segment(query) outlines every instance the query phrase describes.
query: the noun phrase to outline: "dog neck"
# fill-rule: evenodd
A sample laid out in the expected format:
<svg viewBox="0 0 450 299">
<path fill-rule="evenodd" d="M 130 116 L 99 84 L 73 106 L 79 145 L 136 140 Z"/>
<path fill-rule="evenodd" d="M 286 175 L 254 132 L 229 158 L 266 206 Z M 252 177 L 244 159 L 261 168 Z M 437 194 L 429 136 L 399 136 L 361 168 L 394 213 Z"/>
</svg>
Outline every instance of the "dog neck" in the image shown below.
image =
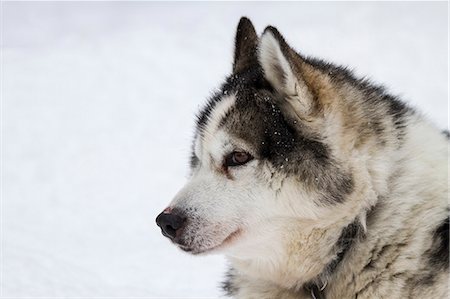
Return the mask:
<svg viewBox="0 0 450 299">
<path fill-rule="evenodd" d="M 349 222 L 343 223 L 325 228 L 313 228 L 309 232 L 305 232 L 305 228 L 299 223 L 297 227 L 291 227 L 287 233 L 290 234 L 288 244 L 282 237 L 275 240 L 272 235 L 272 246 L 258 256 L 253 258 L 244 258 L 233 256 L 228 256 L 234 269 L 246 276 L 273 283 L 288 289 L 300 289 L 304 287 L 309 287 L 316 286 L 321 289 L 342 260 L 347 252 L 358 238 L 363 234 L 363 228 L 358 219 L 354 219 Z M 292 238 L 292 234 L 297 234 L 296 238 Z"/>
<path fill-rule="evenodd" d="M 345 257 L 347 253 L 357 241 L 363 239 L 365 235 L 364 229 L 358 218 L 357 218 L 343 229 L 340 236 L 333 249 L 336 253 L 335 258 L 329 262 L 322 272 L 315 278 L 308 283 L 304 284 L 304 288 L 307 293 L 310 293 L 312 298 L 317 299 L 322 299 L 326 298 L 325 293 L 325 289 L 328 284 L 331 277 L 342 261 Z"/>
</svg>

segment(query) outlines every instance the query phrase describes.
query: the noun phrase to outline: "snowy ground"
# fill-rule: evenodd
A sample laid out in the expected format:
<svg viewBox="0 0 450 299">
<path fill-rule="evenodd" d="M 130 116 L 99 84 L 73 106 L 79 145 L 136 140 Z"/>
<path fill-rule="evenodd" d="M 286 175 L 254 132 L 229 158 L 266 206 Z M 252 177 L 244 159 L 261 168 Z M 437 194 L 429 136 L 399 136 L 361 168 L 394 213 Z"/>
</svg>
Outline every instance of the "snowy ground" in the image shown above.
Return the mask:
<svg viewBox="0 0 450 299">
<path fill-rule="evenodd" d="M 367 74 L 425 112 L 441 128 L 446 127 L 448 114 L 447 3 L 356 3 L 159 3 L 41 3 L 3 2 L 3 208 L 2 213 L 3 297 L 126 297 L 181 298 L 219 297 L 218 285 L 225 267 L 225 260 L 220 256 L 192 257 L 178 250 L 161 236 L 154 219 L 185 181 L 194 113 L 211 91 L 230 70 L 235 27 L 241 15 L 250 16 L 260 33 L 267 24 L 274 24 L 299 51 L 355 67 L 358 74 Z"/>
</svg>

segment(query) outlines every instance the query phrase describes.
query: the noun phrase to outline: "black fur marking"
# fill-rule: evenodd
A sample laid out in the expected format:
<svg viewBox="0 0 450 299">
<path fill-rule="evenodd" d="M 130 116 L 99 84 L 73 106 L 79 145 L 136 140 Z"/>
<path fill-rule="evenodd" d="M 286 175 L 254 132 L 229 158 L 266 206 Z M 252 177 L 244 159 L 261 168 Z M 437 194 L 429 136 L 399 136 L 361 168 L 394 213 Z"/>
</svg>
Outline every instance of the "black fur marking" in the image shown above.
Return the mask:
<svg viewBox="0 0 450 299">
<path fill-rule="evenodd" d="M 192 148 L 190 159 L 190 168 L 193 169 L 197 167 L 199 163 L 199 159 L 198 158 L 195 154 L 193 149 Z"/>
<path fill-rule="evenodd" d="M 221 287 L 223 291 L 224 291 L 226 296 L 232 297 L 232 296 L 236 295 L 236 294 L 238 290 L 237 286 L 235 286 L 233 280 L 235 279 L 234 270 L 231 268 L 227 271 L 225 280 L 222 284 Z"/>
<path fill-rule="evenodd" d="M 362 240 L 365 236 L 364 230 L 359 220 L 355 218 L 355 220 L 343 229 L 333 249 L 336 253 L 335 258 L 325 267 L 323 272 L 314 280 L 304 285 L 305 290 L 309 293 L 313 293 L 316 298 L 326 298 L 324 291 L 321 291 L 321 287 L 334 272 L 345 257 L 345 256 L 351 249 L 354 244 L 357 240 Z"/>
<path fill-rule="evenodd" d="M 433 244 L 432 250 L 430 254 L 429 259 L 430 266 L 434 269 L 438 268 L 439 269 L 449 269 L 449 217 L 445 218 L 440 225 L 434 232 L 433 237 Z"/>
<path fill-rule="evenodd" d="M 206 104 L 201 110 L 199 114 L 197 116 L 197 121 L 196 123 L 198 131 L 199 132 L 201 133 L 205 126 L 209 117 L 217 104 L 220 101 L 223 94 L 218 94 L 218 93 L 214 95 L 213 95 Z"/>
<path fill-rule="evenodd" d="M 362 240 L 365 236 L 364 230 L 359 220 L 356 219 L 346 227 L 342 231 L 340 236 L 335 246 L 337 251 L 336 258 L 326 267 L 326 271 L 329 275 L 334 272 L 337 267 L 344 258 L 346 254 L 351 248 L 354 244 L 356 240 Z"/>
<path fill-rule="evenodd" d="M 442 220 L 441 224 L 433 231 L 433 238 L 431 248 L 424 253 L 424 258 L 427 266 L 423 270 L 422 272 L 417 274 L 410 278 L 408 283 L 418 285 L 429 286 L 433 285 L 436 281 L 436 277 L 440 275 L 444 271 L 448 271 L 449 267 L 449 217 Z M 447 208 L 447 212 L 449 211 Z"/>
<path fill-rule="evenodd" d="M 391 116 L 393 120 L 394 128 L 396 129 L 397 135 L 398 140 L 403 140 L 406 133 L 405 131 L 406 127 L 406 117 L 411 109 L 398 99 L 393 97 L 389 95 L 383 95 L 383 99 L 388 105 L 388 112 Z"/>
<path fill-rule="evenodd" d="M 444 130 L 443 132 L 442 130 L 442 135 L 443 133 L 446 137 L 446 138 L 450 140 L 450 134 L 449 130 Z"/>
</svg>

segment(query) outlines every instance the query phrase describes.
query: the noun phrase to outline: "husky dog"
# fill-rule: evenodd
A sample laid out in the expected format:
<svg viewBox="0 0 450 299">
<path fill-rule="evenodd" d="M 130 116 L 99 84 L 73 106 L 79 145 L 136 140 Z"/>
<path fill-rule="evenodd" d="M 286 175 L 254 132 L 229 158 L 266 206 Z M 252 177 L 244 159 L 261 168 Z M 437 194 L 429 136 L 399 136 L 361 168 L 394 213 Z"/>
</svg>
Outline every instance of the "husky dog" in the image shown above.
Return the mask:
<svg viewBox="0 0 450 299">
<path fill-rule="evenodd" d="M 225 254 L 231 266 L 223 286 L 228 295 L 237 298 L 269 299 L 312 298 L 448 298 L 449 266 L 448 138 L 417 112 L 379 86 L 358 78 L 345 68 L 301 55 L 291 48 L 276 28 L 268 26 L 259 38 L 248 18 L 241 18 L 237 30 L 232 73 L 199 114 L 192 151 L 190 179 L 165 210 L 156 218 L 163 234 L 184 251 L 196 254 L 215 252 Z"/>
</svg>

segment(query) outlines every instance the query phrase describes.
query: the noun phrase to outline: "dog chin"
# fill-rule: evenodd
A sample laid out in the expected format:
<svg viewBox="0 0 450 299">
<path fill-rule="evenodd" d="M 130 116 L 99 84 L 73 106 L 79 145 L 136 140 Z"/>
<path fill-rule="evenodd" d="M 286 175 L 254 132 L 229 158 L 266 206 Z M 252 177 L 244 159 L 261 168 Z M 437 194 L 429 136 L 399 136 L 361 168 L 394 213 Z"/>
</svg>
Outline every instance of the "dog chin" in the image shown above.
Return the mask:
<svg viewBox="0 0 450 299">
<path fill-rule="evenodd" d="M 230 234 L 224 239 L 219 243 L 216 245 L 211 246 L 207 247 L 203 247 L 202 244 L 198 244 L 198 246 L 189 246 L 181 244 L 177 244 L 180 249 L 191 254 L 196 255 L 215 253 L 219 252 L 225 249 L 230 246 L 237 241 L 242 234 L 242 230 L 238 229 Z"/>
</svg>

